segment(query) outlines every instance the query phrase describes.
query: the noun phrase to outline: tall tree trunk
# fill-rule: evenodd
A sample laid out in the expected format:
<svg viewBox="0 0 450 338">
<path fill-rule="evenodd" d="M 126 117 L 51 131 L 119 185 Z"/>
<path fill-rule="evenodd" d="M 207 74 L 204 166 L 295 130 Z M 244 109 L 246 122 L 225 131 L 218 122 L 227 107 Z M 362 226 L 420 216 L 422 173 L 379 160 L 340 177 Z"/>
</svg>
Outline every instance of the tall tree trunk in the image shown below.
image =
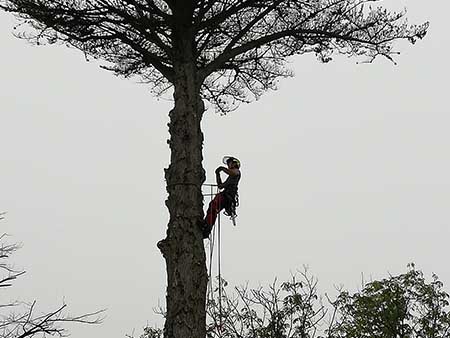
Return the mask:
<svg viewBox="0 0 450 338">
<path fill-rule="evenodd" d="M 169 196 L 166 202 L 170 215 L 166 239 L 161 242 L 159 246 L 166 261 L 168 286 L 166 300 L 167 312 L 164 333 L 164 338 L 203 338 L 206 334 L 206 299 L 207 277 L 206 260 L 201 229 L 203 217 L 203 199 L 201 187 L 205 179 L 202 161 L 203 136 L 200 125 L 204 109 L 204 105 L 200 97 L 200 88 L 196 80 L 197 76 L 195 62 L 181 62 L 175 66 L 174 97 L 176 106 L 170 113 L 169 131 L 171 136 L 169 143 L 171 151 L 171 163 L 165 174 Z"/>
</svg>

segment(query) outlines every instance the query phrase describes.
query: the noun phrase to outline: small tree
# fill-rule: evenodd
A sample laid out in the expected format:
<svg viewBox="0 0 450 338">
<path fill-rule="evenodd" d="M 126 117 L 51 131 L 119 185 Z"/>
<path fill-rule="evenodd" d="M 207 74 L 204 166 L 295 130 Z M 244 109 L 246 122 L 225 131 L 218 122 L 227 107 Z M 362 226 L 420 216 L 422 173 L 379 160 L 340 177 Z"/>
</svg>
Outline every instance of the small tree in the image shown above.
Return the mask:
<svg viewBox="0 0 450 338">
<path fill-rule="evenodd" d="M 249 288 L 248 286 L 236 287 L 234 296 L 228 296 L 226 292 L 222 291 L 222 299 L 216 298 L 208 301 L 208 317 L 207 336 L 213 338 L 227 337 L 246 338 L 258 338 L 315 337 L 319 330 L 325 323 L 324 319 L 327 312 L 318 294 L 317 285 L 317 280 L 306 272 L 295 274 L 288 281 L 280 283 L 276 280 L 267 288 L 260 287 L 256 288 Z"/>
<path fill-rule="evenodd" d="M 230 295 L 226 291 L 228 283 L 224 280 L 215 287 L 214 296 L 207 300 L 207 326 L 206 330 L 208 338 L 218 338 L 222 337 L 235 338 L 284 338 L 293 337 L 310 338 L 315 337 L 322 327 L 326 324 L 325 319 L 327 312 L 318 294 L 317 285 L 317 280 L 305 271 L 292 275 L 290 280 L 280 283 L 276 280 L 266 288 L 262 287 L 252 288 L 247 285 L 234 288 L 234 293 Z M 162 330 L 147 326 L 140 338 L 162 338 Z M 159 314 L 165 315 L 165 311 L 158 309 Z M 223 287 L 219 297 L 218 287 Z"/>
<path fill-rule="evenodd" d="M 434 274 L 430 283 L 426 281 L 422 272 L 416 269 L 414 264 L 410 264 L 408 272 L 377 281 L 367 283 L 363 290 L 352 295 L 348 292 L 342 292 L 334 303 L 340 318 L 333 326 L 330 331 L 331 337 L 336 338 L 426 338 L 444 338 L 450 336 L 450 319 L 449 294 L 443 290 L 443 283 Z"/>
<path fill-rule="evenodd" d="M 104 311 L 99 311 L 78 316 L 70 316 L 65 313 L 67 305 L 63 304 L 51 312 L 36 314 L 36 301 L 30 303 L 14 302 L 0 304 L 0 338 L 20 338 L 40 336 L 44 337 L 50 335 L 63 337 L 68 335 L 67 330 L 61 325 L 69 323 L 99 324 L 101 321 L 98 316 Z M 21 247 L 17 244 L 8 244 L 6 241 L 6 234 L 0 235 L 0 290 L 12 286 L 13 281 L 26 272 L 24 271 L 15 269 L 9 262 L 11 255 Z M 0 212 L 0 220 L 2 214 Z"/>
<path fill-rule="evenodd" d="M 201 227 L 204 214 L 201 187 L 205 179 L 202 158 L 203 137 L 201 123 L 207 101 L 220 112 L 227 112 L 236 108 L 239 104 L 260 97 L 267 89 L 275 89 L 278 78 L 292 76 L 292 72 L 287 66 L 288 57 L 312 53 L 322 62 L 329 62 L 334 54 L 342 54 L 354 57 L 362 57 L 369 62 L 380 56 L 390 59 L 397 53 L 393 46 L 394 40 L 405 39 L 413 43 L 425 36 L 429 24 L 409 25 L 405 19 L 405 13 L 390 12 L 380 7 L 372 7 L 378 0 L 115 0 L 0 0 L 0 8 L 15 14 L 23 22 L 35 29 L 17 34 L 37 44 L 59 42 L 79 49 L 87 56 L 105 61 L 104 68 L 124 77 L 137 76 L 148 82 L 154 93 L 161 94 L 173 89 L 174 107 L 169 113 L 170 121 L 169 125 L 171 158 L 165 173 L 168 195 L 166 203 L 170 216 L 166 238 L 159 246 L 167 265 L 167 313 L 164 336 L 172 338 L 200 338 L 205 336 L 207 275 Z"/>
</svg>

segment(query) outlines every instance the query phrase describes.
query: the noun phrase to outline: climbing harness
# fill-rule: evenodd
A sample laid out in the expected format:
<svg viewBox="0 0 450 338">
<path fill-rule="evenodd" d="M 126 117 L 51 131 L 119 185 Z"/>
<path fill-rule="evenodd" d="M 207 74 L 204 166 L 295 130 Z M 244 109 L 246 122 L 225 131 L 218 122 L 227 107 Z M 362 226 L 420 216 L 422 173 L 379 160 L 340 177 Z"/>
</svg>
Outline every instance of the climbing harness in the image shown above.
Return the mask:
<svg viewBox="0 0 450 338">
<path fill-rule="evenodd" d="M 235 227 L 236 225 L 236 217 L 237 219 L 236 209 L 239 205 L 239 196 L 237 192 L 232 196 L 224 195 L 227 200 L 228 198 L 228 206 L 224 209 L 224 214 L 229 217 Z"/>
</svg>

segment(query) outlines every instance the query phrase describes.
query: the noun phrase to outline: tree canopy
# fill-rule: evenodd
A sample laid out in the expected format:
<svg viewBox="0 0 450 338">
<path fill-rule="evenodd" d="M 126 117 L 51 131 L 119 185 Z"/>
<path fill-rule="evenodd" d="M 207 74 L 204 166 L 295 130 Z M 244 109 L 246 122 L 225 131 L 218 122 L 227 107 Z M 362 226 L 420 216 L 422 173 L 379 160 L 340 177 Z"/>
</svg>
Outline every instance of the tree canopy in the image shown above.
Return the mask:
<svg viewBox="0 0 450 338">
<path fill-rule="evenodd" d="M 86 56 L 106 61 L 103 67 L 121 76 L 137 76 L 149 84 L 155 94 L 162 94 L 170 88 L 175 80 L 174 66 L 178 62 L 194 62 L 198 72 L 198 84 L 201 88 L 201 95 L 220 111 L 225 112 L 236 107 L 240 103 L 259 97 L 266 89 L 276 89 L 276 79 L 294 74 L 288 65 L 288 57 L 299 54 L 314 53 L 321 62 L 329 62 L 335 53 L 361 57 L 369 63 L 380 55 L 391 59 L 397 52 L 391 43 L 398 39 L 406 39 L 413 43 L 426 35 L 428 23 L 410 26 L 405 18 L 405 12 L 391 12 L 381 7 L 374 7 L 380 0 L 314 0 L 310 1 L 288 0 L 120 0 L 0 0 L 0 7 L 9 12 L 15 13 L 22 21 L 32 26 L 34 31 L 23 29 L 17 34 L 38 44 L 61 42 L 81 50 Z M 182 45 L 174 43 L 180 33 L 189 38 L 189 43 Z"/>
<path fill-rule="evenodd" d="M 332 338 L 365 338 L 408 337 L 412 338 L 427 337 L 433 338 L 448 337 L 450 333 L 450 322 L 449 295 L 444 289 L 443 284 L 434 273 L 430 281 L 426 280 L 422 271 L 416 269 L 414 264 L 410 264 L 406 273 L 367 283 L 361 291 L 352 294 L 347 291 L 341 293 L 334 304 L 340 313 L 340 320 L 333 325 Z"/>
</svg>

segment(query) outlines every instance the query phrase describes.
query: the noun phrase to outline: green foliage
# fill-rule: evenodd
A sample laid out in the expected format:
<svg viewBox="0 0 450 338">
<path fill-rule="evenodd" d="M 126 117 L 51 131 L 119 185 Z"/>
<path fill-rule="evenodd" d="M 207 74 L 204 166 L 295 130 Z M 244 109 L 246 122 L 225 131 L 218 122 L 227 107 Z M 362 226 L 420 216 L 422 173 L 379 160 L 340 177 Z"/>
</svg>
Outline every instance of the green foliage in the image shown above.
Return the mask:
<svg viewBox="0 0 450 338">
<path fill-rule="evenodd" d="M 426 281 L 422 272 L 416 269 L 414 264 L 409 264 L 407 273 L 372 282 L 366 284 L 363 290 L 352 295 L 348 291 L 341 292 L 334 304 L 339 314 L 339 318 L 333 325 L 329 333 L 331 337 L 341 338 L 387 338 L 406 337 L 410 338 L 417 337 L 426 338 L 449 337 L 450 331 L 449 295 L 443 289 L 443 283 L 434 274 L 430 283 Z"/>
<path fill-rule="evenodd" d="M 234 288 L 235 293 L 229 297 L 226 289 L 228 284 L 222 280 L 221 300 L 218 296 L 218 287 L 215 288 L 207 304 L 207 337 L 214 338 L 349 338 L 450 338 L 450 317 L 449 294 L 443 290 L 443 284 L 436 275 L 432 275 L 431 281 L 427 281 L 422 271 L 416 269 L 414 264 L 410 264 L 406 273 L 366 283 L 361 291 L 353 293 L 342 289 L 334 300 L 328 299 L 328 304 L 324 305 L 317 289 L 317 279 L 309 275 L 306 271 L 295 274 L 288 281 L 281 283 L 276 281 L 267 287 L 250 288 L 248 285 Z M 162 338 L 162 331 L 154 328 L 146 328 L 144 334 L 139 338 Z"/>
</svg>

